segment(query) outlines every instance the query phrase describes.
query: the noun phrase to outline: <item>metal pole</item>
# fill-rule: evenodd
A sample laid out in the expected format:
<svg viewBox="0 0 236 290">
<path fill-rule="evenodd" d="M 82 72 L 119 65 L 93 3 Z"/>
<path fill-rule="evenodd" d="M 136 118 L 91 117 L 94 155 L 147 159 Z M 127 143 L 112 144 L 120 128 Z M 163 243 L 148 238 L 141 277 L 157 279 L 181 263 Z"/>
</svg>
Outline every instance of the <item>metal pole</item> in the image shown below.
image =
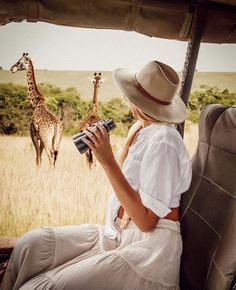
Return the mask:
<svg viewBox="0 0 236 290">
<path fill-rule="evenodd" d="M 179 91 L 179 95 L 187 106 L 195 69 L 200 45 L 202 36 L 204 29 L 206 21 L 208 2 L 208 0 L 201 0 L 197 2 L 196 7 L 193 7 L 193 19 L 190 34 L 190 39 L 188 43 L 187 51 L 184 66 L 182 79 Z M 184 123 L 182 123 L 178 129 L 183 138 L 184 135 Z"/>
</svg>

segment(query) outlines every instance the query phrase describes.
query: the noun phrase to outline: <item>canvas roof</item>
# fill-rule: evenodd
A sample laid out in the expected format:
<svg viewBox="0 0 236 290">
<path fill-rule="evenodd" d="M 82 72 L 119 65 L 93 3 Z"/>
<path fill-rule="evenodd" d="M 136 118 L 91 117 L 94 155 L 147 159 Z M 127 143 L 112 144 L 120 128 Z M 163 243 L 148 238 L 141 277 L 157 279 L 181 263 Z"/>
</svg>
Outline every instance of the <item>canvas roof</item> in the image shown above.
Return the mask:
<svg viewBox="0 0 236 290">
<path fill-rule="evenodd" d="M 134 31 L 150 36 L 170 39 L 183 40 L 188 40 L 190 36 L 189 31 L 192 21 L 191 12 L 191 4 L 197 1 L 189 0 L 86 0 L 0 0 L 0 25 L 4 25 L 13 21 L 21 21 L 25 20 L 34 22 L 41 21 L 56 24 L 80 27 L 114 29 Z M 236 43 L 236 0 L 216 0 L 209 1 L 206 20 L 206 24 L 202 40 L 203 42 L 218 43 Z"/>
</svg>

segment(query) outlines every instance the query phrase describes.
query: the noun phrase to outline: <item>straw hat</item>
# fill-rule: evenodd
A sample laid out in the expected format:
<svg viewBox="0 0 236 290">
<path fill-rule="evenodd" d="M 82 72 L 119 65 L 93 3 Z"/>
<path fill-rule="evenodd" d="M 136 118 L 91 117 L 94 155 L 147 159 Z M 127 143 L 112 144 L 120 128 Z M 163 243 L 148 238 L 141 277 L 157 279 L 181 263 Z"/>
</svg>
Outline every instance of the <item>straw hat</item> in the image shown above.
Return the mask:
<svg viewBox="0 0 236 290">
<path fill-rule="evenodd" d="M 150 61 L 142 68 L 137 72 L 131 69 L 121 68 L 116 69 L 113 74 L 113 78 L 126 97 L 135 105 L 148 115 L 158 120 L 173 123 L 182 123 L 186 118 L 186 106 L 180 97 L 176 94 L 179 84 L 179 78 L 176 72 L 169 66 L 158 61 Z"/>
</svg>

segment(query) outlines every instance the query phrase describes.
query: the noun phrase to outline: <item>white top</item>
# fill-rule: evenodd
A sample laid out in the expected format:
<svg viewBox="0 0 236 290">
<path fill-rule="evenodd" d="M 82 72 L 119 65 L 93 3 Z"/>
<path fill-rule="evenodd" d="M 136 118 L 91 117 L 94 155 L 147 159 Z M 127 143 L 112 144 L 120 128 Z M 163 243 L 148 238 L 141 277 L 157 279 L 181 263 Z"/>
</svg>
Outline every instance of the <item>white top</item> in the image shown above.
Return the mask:
<svg viewBox="0 0 236 290">
<path fill-rule="evenodd" d="M 190 158 L 181 136 L 174 125 L 159 124 L 152 124 L 139 131 L 135 142 L 131 145 L 126 159 L 122 167 L 122 171 L 132 188 L 139 193 L 143 204 L 161 218 L 165 217 L 169 213 L 171 212 L 170 208 L 174 208 L 179 206 L 181 194 L 189 188 L 192 176 L 192 171 Z M 116 239 L 119 230 L 114 222 L 118 214 L 118 210 L 121 204 L 113 191 L 107 208 L 106 219 L 106 225 L 104 234 L 107 238 Z"/>
</svg>

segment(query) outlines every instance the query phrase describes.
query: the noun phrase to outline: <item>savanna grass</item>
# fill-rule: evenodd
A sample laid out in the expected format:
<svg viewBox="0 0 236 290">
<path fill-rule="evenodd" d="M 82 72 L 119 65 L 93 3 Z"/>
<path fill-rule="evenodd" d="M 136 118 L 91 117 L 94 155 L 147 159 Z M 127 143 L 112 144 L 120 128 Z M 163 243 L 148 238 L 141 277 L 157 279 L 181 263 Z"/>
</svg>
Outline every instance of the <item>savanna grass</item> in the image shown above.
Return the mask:
<svg viewBox="0 0 236 290">
<path fill-rule="evenodd" d="M 43 158 L 42 167 L 37 170 L 35 164 L 35 150 L 29 137 L 22 137 L 0 136 L 0 237 L 17 237 L 31 229 L 48 226 L 59 226 L 86 223 L 104 223 L 107 202 L 112 189 L 107 178 L 98 162 L 97 161 L 90 171 L 86 163 L 84 156 L 79 153 L 73 143 L 71 138 L 63 137 L 55 169 L 51 171 L 46 154 L 43 152 Z M 197 126 L 187 125 L 185 135 L 186 145 L 191 155 L 195 152 L 197 136 Z M 111 142 L 115 153 L 124 139 L 112 135 Z"/>
</svg>

